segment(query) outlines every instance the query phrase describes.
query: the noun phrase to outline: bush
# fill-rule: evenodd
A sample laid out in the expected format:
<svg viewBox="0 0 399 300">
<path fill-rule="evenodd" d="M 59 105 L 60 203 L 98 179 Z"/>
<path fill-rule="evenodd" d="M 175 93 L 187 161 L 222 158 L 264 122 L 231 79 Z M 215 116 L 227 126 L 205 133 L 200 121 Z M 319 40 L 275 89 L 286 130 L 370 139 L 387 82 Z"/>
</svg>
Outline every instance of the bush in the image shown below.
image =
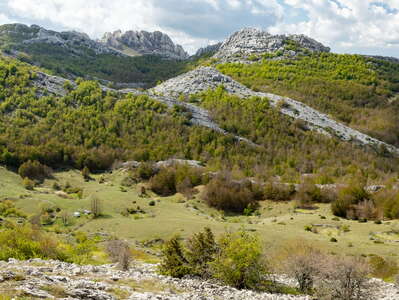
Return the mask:
<svg viewBox="0 0 399 300">
<path fill-rule="evenodd" d="M 109 256 L 110 257 L 112 262 L 117 263 L 122 270 L 127 271 L 129 268 L 131 262 L 132 256 L 131 251 L 129 246 L 126 242 L 119 240 L 108 241 L 106 249 Z"/>
<path fill-rule="evenodd" d="M 372 195 L 373 199 L 374 202 L 379 211 L 382 211 L 383 216 L 387 217 L 385 218 L 395 219 L 399 218 L 399 192 L 393 189 L 383 189 L 378 192 Z M 382 216 L 378 217 L 382 218 Z"/>
<path fill-rule="evenodd" d="M 218 176 L 210 181 L 205 188 L 202 197 L 209 206 L 221 210 L 242 213 L 246 208 L 251 207 L 253 208 L 257 206 L 257 195 L 254 191 L 253 186 L 249 181 L 238 182 L 232 180 L 228 174 L 224 174 Z"/>
<path fill-rule="evenodd" d="M 136 170 L 136 173 L 139 178 L 143 180 L 147 180 L 149 179 L 156 174 L 156 171 L 152 163 L 146 162 L 142 162 Z"/>
<path fill-rule="evenodd" d="M 90 201 L 91 209 L 92 214 L 94 218 L 97 218 L 101 216 L 102 214 L 102 204 L 101 200 L 97 197 L 96 196 L 92 196 Z"/>
<path fill-rule="evenodd" d="M 269 200 L 278 201 L 286 201 L 290 200 L 292 196 L 295 192 L 295 188 L 294 185 L 290 185 L 272 182 L 273 181 L 270 181 L 266 183 L 264 190 L 264 198 Z"/>
<path fill-rule="evenodd" d="M 225 233 L 219 240 L 219 248 L 214 261 L 210 263 L 211 271 L 214 278 L 218 279 L 225 284 L 241 289 L 247 288 L 252 289 L 260 289 L 265 280 L 264 277 L 267 273 L 266 263 L 263 258 L 263 253 L 260 241 L 257 237 L 246 232 L 241 231 L 234 233 Z"/>
<path fill-rule="evenodd" d="M 37 180 L 41 182 L 42 181 L 47 178 L 51 178 L 51 174 L 52 172 L 50 168 L 44 165 L 37 161 L 33 161 L 29 160 L 21 165 L 18 170 L 18 174 L 23 178 L 28 178 L 32 180 Z"/>
<path fill-rule="evenodd" d="M 209 269 L 209 263 L 213 261 L 215 253 L 218 249 L 214 236 L 210 228 L 205 228 L 203 232 L 198 233 L 189 238 L 186 244 L 186 255 L 188 263 L 190 267 L 190 273 L 199 276 L 203 278 L 208 278 L 212 275 Z"/>
<path fill-rule="evenodd" d="M 190 274 L 191 270 L 188 265 L 188 262 L 184 254 L 184 249 L 182 244 L 178 236 L 173 237 L 173 238 L 166 242 L 162 250 L 162 261 L 159 268 L 160 273 L 164 275 L 171 276 L 177 278 L 181 278 L 185 276 Z"/>
<path fill-rule="evenodd" d="M 33 190 L 35 186 L 35 185 L 34 181 L 33 181 L 28 178 L 26 176 L 23 180 L 23 185 L 25 189 L 29 190 Z"/>
<path fill-rule="evenodd" d="M 159 195 L 164 196 L 170 196 L 175 194 L 176 192 L 176 175 L 175 170 L 174 170 L 170 168 L 162 168 L 157 174 L 150 179 L 150 187 L 152 191 Z"/>
<path fill-rule="evenodd" d="M 282 270 L 287 274 L 293 277 L 297 281 L 298 285 L 300 291 L 304 293 L 311 293 L 313 289 L 314 284 L 320 274 L 320 262 L 324 260 L 322 253 L 315 248 L 302 242 L 298 242 L 284 249 L 283 254 L 284 255 L 283 259 L 280 259 L 282 266 Z"/>
<path fill-rule="evenodd" d="M 369 200 L 370 196 L 364 188 L 364 186 L 357 184 L 349 184 L 348 186 L 340 189 L 338 193 L 337 199 L 331 203 L 331 209 L 334 215 L 341 217 L 346 218 L 350 215 L 350 210 L 354 209 L 356 205 L 364 201 Z"/>
<path fill-rule="evenodd" d="M 198 168 L 193 167 L 183 164 L 181 165 L 177 164 L 169 167 L 162 167 L 159 172 L 154 176 L 150 180 L 150 186 L 153 191 L 158 194 L 164 196 L 169 196 L 179 192 L 190 198 L 193 193 L 193 187 L 194 187 L 203 183 L 202 170 Z"/>
<path fill-rule="evenodd" d="M 396 261 L 392 259 L 385 259 L 380 256 L 374 255 L 370 257 L 369 261 L 370 267 L 371 265 L 372 273 L 373 277 L 377 277 L 383 279 L 387 279 L 394 278 L 394 276 L 398 273 L 399 269 L 398 265 Z"/>
<path fill-rule="evenodd" d="M 368 299 L 369 288 L 367 276 L 369 272 L 369 265 L 362 259 L 354 257 L 340 257 L 338 258 L 331 256 L 324 267 L 321 277 L 321 283 L 318 290 L 319 293 L 323 293 L 320 298 L 329 297 L 328 299 L 352 300 L 363 299 Z"/>
<path fill-rule="evenodd" d="M 322 197 L 320 187 L 319 189 L 316 185 L 309 182 L 305 182 L 301 184 L 300 184 L 297 190 L 297 192 L 295 196 L 295 199 L 297 203 L 297 207 L 306 209 L 314 207 L 314 203 L 321 202 Z"/>
<path fill-rule="evenodd" d="M 63 249 L 58 239 L 37 229 L 32 228 L 31 226 L 26 225 L 24 226 L 17 226 L 5 229 L 0 232 L 0 260 L 4 260 L 6 261 L 10 258 L 15 258 L 21 260 L 25 260 L 33 258 L 64 260 L 68 260 L 68 254 Z"/>
<path fill-rule="evenodd" d="M 83 177 L 85 181 L 87 181 L 91 180 L 90 171 L 88 167 L 86 165 L 82 170 L 81 172 Z"/>
</svg>

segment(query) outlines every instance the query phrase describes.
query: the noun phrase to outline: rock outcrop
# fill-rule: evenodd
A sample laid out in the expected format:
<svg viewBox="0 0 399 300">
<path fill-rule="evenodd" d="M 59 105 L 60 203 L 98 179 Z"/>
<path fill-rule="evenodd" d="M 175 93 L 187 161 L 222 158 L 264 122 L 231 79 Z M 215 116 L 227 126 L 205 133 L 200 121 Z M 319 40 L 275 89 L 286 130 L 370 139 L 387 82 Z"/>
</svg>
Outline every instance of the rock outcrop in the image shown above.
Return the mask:
<svg viewBox="0 0 399 300">
<path fill-rule="evenodd" d="M 37 25 L 33 25 L 29 26 L 21 24 L 11 24 L 0 27 L 0 34 L 10 35 L 14 38 L 14 42 L 19 42 L 25 44 L 48 44 L 60 46 L 69 50 L 74 53 L 80 54 L 81 47 L 87 48 L 92 50 L 97 54 L 110 53 L 117 54 L 119 53 L 106 46 L 91 39 L 87 34 L 74 31 L 56 32 L 57 31 L 48 30 Z"/>
<path fill-rule="evenodd" d="M 205 55 L 214 55 L 220 48 L 222 44 L 221 42 L 216 44 L 215 44 L 200 48 L 201 49 L 198 49 L 194 56 L 195 57 L 197 57 Z"/>
<path fill-rule="evenodd" d="M 125 54 L 129 53 L 128 50 L 133 54 L 135 53 L 145 55 L 158 55 L 166 58 L 183 60 L 188 58 L 188 54 L 184 50 L 182 46 L 174 44 L 168 35 L 158 31 L 153 32 L 141 31 L 128 31 L 124 33 L 120 30 L 117 31 L 105 33 L 100 42 L 106 46 L 117 50 Z"/>
<path fill-rule="evenodd" d="M 123 299 L 138 300 L 214 300 L 219 299 L 244 300 L 310 300 L 311 296 L 299 295 L 272 294 L 264 292 L 256 292 L 248 290 L 238 290 L 234 288 L 220 285 L 216 282 L 206 281 L 194 278 L 177 279 L 157 274 L 157 265 L 135 262 L 134 266 L 127 271 L 119 271 L 115 265 L 83 266 L 52 260 L 47 261 L 39 259 L 32 259 L 28 261 L 20 261 L 11 258 L 8 262 L 0 261 L 0 294 L 15 294 L 21 297 L 29 297 L 47 299 L 64 299 L 77 300 L 81 299 L 104 300 L 120 299 L 123 294 Z M 396 300 L 399 292 L 398 288 L 393 284 L 386 283 L 377 279 L 371 279 L 370 283 L 373 288 L 373 294 L 371 299 L 377 299 Z M 295 286 L 295 281 L 283 275 L 275 275 L 275 281 L 288 286 Z"/>
<path fill-rule="evenodd" d="M 233 80 L 231 77 L 224 75 L 215 69 L 210 67 L 201 67 L 194 70 L 167 81 L 159 85 L 152 89 L 152 93 L 172 97 L 177 97 L 181 94 L 189 95 L 199 93 L 223 85 L 227 92 L 243 98 L 254 96 L 268 98 L 273 106 L 278 107 L 282 113 L 296 119 L 300 119 L 306 122 L 310 128 L 327 135 L 333 134 L 342 140 L 355 142 L 364 146 L 370 146 L 374 148 L 383 147 L 392 153 L 399 154 L 399 149 L 393 146 L 378 140 L 351 128 L 331 119 L 326 115 L 302 103 L 289 98 L 269 93 L 256 92 Z"/>
<path fill-rule="evenodd" d="M 252 55 L 259 55 L 267 53 L 273 53 L 278 51 L 287 52 L 287 55 L 292 56 L 296 56 L 296 51 L 286 46 L 293 42 L 300 48 L 313 52 L 329 52 L 330 48 L 326 47 L 313 39 L 303 35 L 273 35 L 265 31 L 253 28 L 245 28 L 235 33 L 226 40 L 223 43 L 214 57 L 224 61 L 233 61 L 246 59 Z"/>
<path fill-rule="evenodd" d="M 157 94 L 152 91 L 148 92 L 144 92 L 134 89 L 129 89 L 115 90 L 102 85 L 101 87 L 104 92 L 111 91 L 126 94 L 131 93 L 137 95 L 148 95 L 152 98 L 166 105 L 170 108 L 177 106 L 182 107 L 183 111 L 189 115 L 190 122 L 195 125 L 206 127 L 222 134 L 229 134 L 217 124 L 213 121 L 208 111 L 195 105 L 177 100 L 177 97 L 170 97 Z M 48 92 L 57 96 L 65 96 L 67 92 L 65 89 L 65 83 L 68 82 L 73 87 L 77 86 L 74 82 L 57 76 L 52 76 L 41 72 L 37 72 L 36 77 L 33 83 L 38 89 L 37 94 L 39 97 L 44 95 Z M 256 144 L 245 138 L 233 135 L 237 139 L 235 140 L 241 141 L 253 146 L 256 146 Z"/>
</svg>

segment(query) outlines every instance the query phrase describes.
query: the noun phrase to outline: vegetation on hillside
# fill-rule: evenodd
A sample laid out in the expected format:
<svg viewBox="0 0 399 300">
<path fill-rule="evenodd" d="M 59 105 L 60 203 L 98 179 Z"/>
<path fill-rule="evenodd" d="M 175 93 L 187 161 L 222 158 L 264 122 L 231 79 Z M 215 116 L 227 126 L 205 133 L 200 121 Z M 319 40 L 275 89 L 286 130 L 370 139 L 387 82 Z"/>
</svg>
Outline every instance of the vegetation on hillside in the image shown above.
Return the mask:
<svg viewBox="0 0 399 300">
<path fill-rule="evenodd" d="M 377 153 L 307 130 L 306 125 L 282 115 L 270 106 L 267 99 L 253 98 L 244 100 L 226 93 L 222 87 L 191 98 L 190 101 L 200 101 L 202 106 L 211 110 L 214 119 L 227 131 L 246 137 L 261 146 L 255 147 L 237 141 L 230 135 L 224 135 L 203 127 L 190 125 L 188 114 L 181 113 L 177 108 L 170 108 L 146 96 L 122 95 L 111 91 L 103 92 L 97 82 L 77 80 L 78 86 L 64 97 L 47 96 L 39 97 L 32 83 L 35 75 L 28 66 L 11 59 L 2 59 L 0 63 L 0 163 L 17 167 L 30 160 L 52 167 L 68 166 L 81 169 L 86 167 L 91 171 L 106 170 L 117 160 L 157 161 L 174 157 L 204 161 L 213 169 L 237 169 L 247 176 L 259 175 L 265 177 L 278 175 L 289 181 L 297 181 L 301 173 L 313 173 L 323 177 L 325 182 L 359 173 L 372 179 L 384 177 L 395 172 L 397 165 L 395 158 L 382 156 Z"/>
<path fill-rule="evenodd" d="M 399 64 L 357 55 L 344 55 L 328 53 L 313 53 L 299 56 L 295 59 L 270 60 L 265 58 L 258 62 L 251 64 L 230 63 L 216 66 L 220 71 L 230 76 L 249 87 L 256 90 L 271 92 L 292 97 L 328 114 L 349 125 L 375 137 L 395 145 L 399 145 L 399 122 L 398 118 L 399 106 L 397 95 L 399 91 Z"/>
<path fill-rule="evenodd" d="M 32 38 L 32 34 L 36 34 L 38 29 L 34 28 L 21 26 L 16 29 L 14 25 L 2 25 L 0 28 L 0 49 L 6 53 L 15 55 L 17 52 L 17 58 L 23 61 L 43 68 L 51 71 L 56 75 L 67 77 L 80 77 L 92 79 L 99 79 L 121 83 L 143 83 L 145 87 L 152 86 L 159 81 L 165 80 L 184 72 L 188 63 L 187 61 L 165 59 L 159 56 L 148 55 L 132 57 L 110 53 L 106 54 L 96 54 L 94 50 L 88 48 L 80 45 L 70 45 L 66 47 L 60 45 L 44 43 L 23 44 L 24 40 Z"/>
</svg>

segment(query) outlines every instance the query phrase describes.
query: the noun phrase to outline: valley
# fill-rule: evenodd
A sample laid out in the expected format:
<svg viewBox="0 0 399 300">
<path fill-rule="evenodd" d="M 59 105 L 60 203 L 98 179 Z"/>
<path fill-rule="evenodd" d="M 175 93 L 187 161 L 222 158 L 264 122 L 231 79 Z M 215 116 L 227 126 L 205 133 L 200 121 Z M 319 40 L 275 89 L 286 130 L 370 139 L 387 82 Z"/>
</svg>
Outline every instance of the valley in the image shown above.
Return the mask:
<svg viewBox="0 0 399 300">
<path fill-rule="evenodd" d="M 10 300 L 14 297 L 89 299 L 275 299 L 394 299 L 398 294 L 399 274 L 399 212 L 397 103 L 399 64 L 390 58 L 330 53 L 331 49 L 305 35 L 272 35 L 259 29 L 242 29 L 221 43 L 201 49 L 191 57 L 165 34 L 158 32 L 132 31 L 107 33 L 99 41 L 79 32 L 56 32 L 34 25 L 11 24 L 0 26 L 0 154 L 0 261 L 8 271 L 0 271 L 0 299 Z M 349 272 L 357 286 L 351 292 L 351 298 L 340 294 L 345 283 L 341 272 Z M 49 288 L 49 282 L 57 282 L 57 288 Z M 35 263 L 51 268 L 39 270 Z M 14 265 L 24 267 L 21 275 Z M 35 285 L 34 271 L 40 276 Z M 108 277 L 99 279 L 98 272 Z"/>
</svg>

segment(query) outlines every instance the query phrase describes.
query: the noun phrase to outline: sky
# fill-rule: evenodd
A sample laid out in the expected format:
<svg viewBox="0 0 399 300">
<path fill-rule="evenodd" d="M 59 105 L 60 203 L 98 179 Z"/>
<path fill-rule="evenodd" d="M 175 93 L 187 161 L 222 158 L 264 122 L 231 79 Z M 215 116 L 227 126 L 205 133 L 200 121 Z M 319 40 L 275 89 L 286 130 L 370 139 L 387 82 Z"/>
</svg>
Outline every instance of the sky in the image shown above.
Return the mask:
<svg viewBox="0 0 399 300">
<path fill-rule="evenodd" d="M 150 31 L 159 30 L 169 34 L 172 39 L 183 46 L 191 54 L 200 47 L 223 40 L 231 34 L 244 27 L 254 27 L 263 29 L 275 34 L 288 33 L 305 34 L 331 47 L 333 52 L 344 53 L 356 53 L 399 57 L 399 0 L 0 0 L 0 24 L 13 23 L 36 24 L 52 30 L 75 30 L 87 33 L 93 38 L 99 38 L 106 32 L 118 30 L 145 30 Z"/>
</svg>

